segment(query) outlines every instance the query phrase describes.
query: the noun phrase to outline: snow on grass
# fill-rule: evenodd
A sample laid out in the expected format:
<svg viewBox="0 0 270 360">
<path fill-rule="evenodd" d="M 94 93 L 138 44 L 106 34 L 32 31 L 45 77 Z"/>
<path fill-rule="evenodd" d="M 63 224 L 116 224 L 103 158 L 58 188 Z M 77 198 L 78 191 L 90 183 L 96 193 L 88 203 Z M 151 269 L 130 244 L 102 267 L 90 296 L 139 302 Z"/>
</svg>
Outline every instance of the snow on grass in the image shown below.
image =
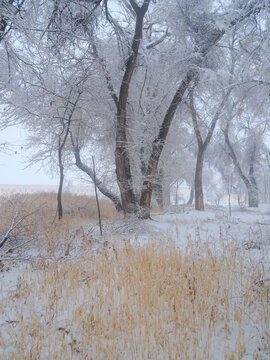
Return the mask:
<svg viewBox="0 0 270 360">
<path fill-rule="evenodd" d="M 225 213 L 208 211 L 202 213 L 189 210 L 181 214 L 154 215 L 153 220 L 137 223 L 131 220 L 128 225 L 121 221 L 106 226 L 106 239 L 100 239 L 100 245 L 93 248 L 92 243 L 82 244 L 80 258 L 77 249 L 70 247 L 68 256 L 61 260 L 54 258 L 16 267 L 1 274 L 0 339 L 0 359 L 180 359 L 268 359 L 270 354 L 270 312 L 269 234 L 268 217 L 262 212 L 255 213 L 236 211 L 230 219 Z M 73 249 L 76 256 L 72 256 Z"/>
</svg>

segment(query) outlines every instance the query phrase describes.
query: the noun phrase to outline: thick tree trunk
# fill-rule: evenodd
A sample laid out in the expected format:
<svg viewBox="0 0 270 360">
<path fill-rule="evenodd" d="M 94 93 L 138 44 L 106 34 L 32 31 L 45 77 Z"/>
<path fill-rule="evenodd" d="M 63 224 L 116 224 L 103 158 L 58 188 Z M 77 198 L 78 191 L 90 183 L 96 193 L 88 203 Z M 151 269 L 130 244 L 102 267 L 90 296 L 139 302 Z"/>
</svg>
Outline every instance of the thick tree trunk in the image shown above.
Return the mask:
<svg viewBox="0 0 270 360">
<path fill-rule="evenodd" d="M 204 150 L 200 148 L 199 148 L 197 156 L 196 168 L 195 173 L 195 209 L 201 211 L 205 210 L 204 209 L 204 198 L 203 194 L 202 177 L 203 170 L 204 154 Z"/>
<path fill-rule="evenodd" d="M 122 207 L 125 215 L 131 214 L 135 214 L 137 209 L 136 208 L 136 202 L 131 172 L 129 157 L 127 146 L 127 140 L 125 146 L 116 147 L 115 155 L 116 169 L 117 178 L 118 186 L 120 190 Z"/>
<path fill-rule="evenodd" d="M 159 161 L 169 130 L 171 124 L 177 109 L 181 103 L 186 90 L 193 79 L 197 73 L 194 69 L 187 72 L 185 77 L 180 84 L 168 109 L 165 116 L 158 135 L 156 139 L 152 142 L 152 151 L 148 163 L 146 171 L 146 178 L 143 185 L 140 202 L 141 211 L 140 216 L 143 218 L 150 218 L 150 209 L 151 199 L 153 187 L 153 183 L 155 175 Z"/>
<path fill-rule="evenodd" d="M 117 180 L 121 195 L 122 207 L 125 215 L 129 214 L 133 214 L 137 212 L 136 200 L 133 185 L 127 136 L 126 132 L 127 128 L 127 115 L 126 117 L 128 94 L 132 76 L 135 68 L 142 35 L 143 21 L 149 6 L 150 0 L 144 0 L 144 1 L 141 7 L 133 0 L 129 0 L 131 5 L 136 14 L 136 22 L 134 35 L 131 50 L 131 54 L 127 60 L 125 72 L 121 84 L 117 109 L 116 141 L 115 157 Z"/>
<path fill-rule="evenodd" d="M 191 205 L 193 203 L 194 197 L 194 183 L 192 183 L 190 190 L 190 194 L 189 199 L 187 203 L 187 205 Z"/>
</svg>

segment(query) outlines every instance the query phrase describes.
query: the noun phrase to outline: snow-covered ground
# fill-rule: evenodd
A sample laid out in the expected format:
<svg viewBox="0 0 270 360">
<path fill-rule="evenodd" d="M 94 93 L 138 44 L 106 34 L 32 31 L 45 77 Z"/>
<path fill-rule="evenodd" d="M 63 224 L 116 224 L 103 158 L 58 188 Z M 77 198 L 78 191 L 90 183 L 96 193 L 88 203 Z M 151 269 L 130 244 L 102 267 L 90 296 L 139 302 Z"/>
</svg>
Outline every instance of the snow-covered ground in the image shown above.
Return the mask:
<svg viewBox="0 0 270 360">
<path fill-rule="evenodd" d="M 21 336 L 20 329 L 16 334 L 16 325 L 18 321 L 18 316 L 27 316 L 27 297 L 31 297 L 31 282 L 36 281 L 46 272 L 46 263 L 70 261 L 75 264 L 82 257 L 88 256 L 92 258 L 103 248 L 111 249 L 119 243 L 145 247 L 149 242 L 160 243 L 166 243 L 173 242 L 180 251 L 191 245 L 199 252 L 203 252 L 204 247 L 212 248 L 221 253 L 228 249 L 236 251 L 240 259 L 251 264 L 255 269 L 257 265 L 261 268 L 258 273 L 257 284 L 264 283 L 264 290 L 270 295 L 270 207 L 265 205 L 257 209 L 244 209 L 234 208 L 230 217 L 226 208 L 210 208 L 203 212 L 198 212 L 188 207 L 180 207 L 172 212 L 162 214 L 154 213 L 151 220 L 137 222 L 133 218 L 128 221 L 120 220 L 113 222 L 104 222 L 103 227 L 104 236 L 98 234 L 98 224 L 86 224 L 78 230 L 74 230 L 75 236 L 71 237 L 72 241 L 62 243 L 57 247 L 54 254 L 47 254 L 44 247 L 40 246 L 40 255 L 37 246 L 29 247 L 24 250 L 20 248 L 11 254 L 2 251 L 1 258 L 2 271 L 0 273 L 0 299 L 5 306 L 1 308 L 0 317 L 0 347 L 0 358 L 8 359 L 12 351 L 12 340 L 10 336 Z M 254 336 L 254 330 L 250 331 L 251 337 L 249 348 L 242 352 L 241 358 L 252 359 L 262 342 L 267 345 L 260 353 L 258 359 L 267 359 L 270 354 L 270 320 L 268 316 L 262 320 L 263 326 L 263 331 L 260 324 L 252 324 L 253 330 L 258 325 L 258 336 Z M 221 335 L 216 339 L 217 347 L 212 349 L 211 359 L 223 359 L 225 355 L 218 350 L 223 339 Z M 23 288 L 25 293 L 22 297 L 18 297 L 19 287 Z M 230 334 L 232 345 L 234 341 L 234 335 Z M 40 358 L 46 359 L 46 352 Z M 10 325 L 14 331 L 10 335 Z M 202 358 L 198 353 L 194 358 Z M 19 312 L 21 307 L 25 315 Z M 269 301 L 265 306 L 269 308 Z M 263 341 L 260 337 L 267 337 Z M 80 359 L 80 355 L 73 358 Z"/>
<path fill-rule="evenodd" d="M 168 237 L 177 243 L 180 248 L 184 248 L 189 240 L 211 243 L 217 245 L 221 243 L 231 243 L 235 246 L 243 247 L 245 249 L 259 249 L 270 245 L 270 205 L 261 205 L 258 209 L 252 208 L 253 209 L 235 207 L 230 216 L 227 208 L 223 207 L 213 208 L 209 208 L 204 211 L 197 211 L 192 208 L 184 206 L 165 213 L 155 213 L 151 214 L 152 220 L 142 221 L 139 224 L 136 220 L 131 219 L 127 222 L 123 220 L 116 222 L 104 224 L 104 234 L 103 239 L 109 241 L 115 239 L 124 239 L 128 238 L 131 243 L 142 245 L 151 239 L 160 240 Z M 98 229 L 96 225 L 95 234 L 98 234 Z"/>
</svg>

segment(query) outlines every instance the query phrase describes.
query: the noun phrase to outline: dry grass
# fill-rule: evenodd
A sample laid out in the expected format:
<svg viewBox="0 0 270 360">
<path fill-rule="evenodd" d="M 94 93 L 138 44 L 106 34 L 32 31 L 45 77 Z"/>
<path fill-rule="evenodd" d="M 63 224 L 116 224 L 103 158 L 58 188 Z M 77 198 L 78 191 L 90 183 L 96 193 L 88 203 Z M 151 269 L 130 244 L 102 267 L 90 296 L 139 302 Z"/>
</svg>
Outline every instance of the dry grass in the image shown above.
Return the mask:
<svg viewBox="0 0 270 360">
<path fill-rule="evenodd" d="M 184 251 L 180 251 L 171 240 L 157 244 L 152 243 L 144 247 L 125 245 L 105 247 L 94 257 L 85 256 L 79 261 L 47 262 L 42 271 L 34 271 L 31 267 L 25 268 L 14 290 L 3 297 L 0 310 L 0 318 L 5 319 L 0 338 L 1 359 L 214 359 L 240 359 L 249 354 L 251 359 L 266 359 L 270 351 L 269 316 L 269 283 L 264 272 L 264 259 L 256 266 L 245 257 L 225 247 L 216 250 L 205 245 L 201 247 L 197 244 L 190 243 Z"/>
<path fill-rule="evenodd" d="M 94 198 L 69 194 L 63 194 L 63 201 L 64 215 L 62 220 L 58 222 L 57 213 L 57 203 L 56 194 L 50 193 L 43 193 L 39 194 L 17 194 L 10 197 L 4 197 L 0 198 L 0 242 L 9 229 L 13 226 L 13 228 L 9 235 L 8 242 L 19 243 L 25 241 L 41 239 L 41 241 L 45 240 L 52 247 L 52 239 L 55 244 L 59 240 L 63 239 L 72 230 L 92 221 L 96 221 L 98 218 L 96 202 Z M 111 220 L 117 218 L 117 213 L 112 203 L 102 199 L 100 202 L 102 220 Z M 14 226 L 17 222 L 17 226 Z"/>
<path fill-rule="evenodd" d="M 9 197 L 4 197 L 0 198 L 0 214 L 3 215 L 6 211 L 6 207 L 8 203 L 16 204 L 18 209 L 20 206 L 20 211 L 30 212 L 36 209 L 42 210 L 42 215 L 47 217 L 48 222 L 52 222 L 56 216 L 57 202 L 57 195 L 54 193 L 39 193 L 37 194 L 16 194 Z M 88 219 L 98 219 L 97 207 L 95 198 L 90 198 L 84 195 L 75 195 L 67 193 L 63 193 L 62 199 L 64 212 L 64 218 L 70 219 L 75 216 Z M 108 200 L 100 199 L 101 214 L 103 219 L 108 219 L 112 220 L 116 218 L 117 213 L 112 203 Z"/>
</svg>

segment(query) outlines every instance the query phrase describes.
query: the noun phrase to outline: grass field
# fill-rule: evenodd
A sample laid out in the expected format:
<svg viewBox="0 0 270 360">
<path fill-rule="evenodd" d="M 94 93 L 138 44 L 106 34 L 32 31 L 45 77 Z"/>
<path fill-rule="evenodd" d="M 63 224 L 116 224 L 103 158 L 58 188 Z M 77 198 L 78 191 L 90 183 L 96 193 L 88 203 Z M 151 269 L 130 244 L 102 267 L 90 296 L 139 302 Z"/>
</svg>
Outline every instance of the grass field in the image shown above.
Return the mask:
<svg viewBox="0 0 270 360">
<path fill-rule="evenodd" d="M 72 252 L 58 260 L 53 255 L 54 247 L 49 256 L 41 258 L 35 262 L 21 263 L 3 274 L 1 280 L 0 337 L 0 359 L 231 359 L 268 359 L 270 354 L 270 284 L 268 247 L 253 252 L 228 243 L 217 233 L 216 242 L 207 243 L 196 237 L 188 239 L 183 247 L 169 233 L 150 234 L 143 246 L 131 241 L 128 237 L 121 241 L 114 235 L 109 242 L 100 240 L 100 245 L 93 251 L 93 241 L 84 238 L 80 257 L 72 257 Z M 61 225 L 54 233 L 56 243 L 66 234 Z M 169 226 L 176 227 L 175 219 Z M 79 230 L 73 233 L 74 237 L 78 236 Z"/>
</svg>

